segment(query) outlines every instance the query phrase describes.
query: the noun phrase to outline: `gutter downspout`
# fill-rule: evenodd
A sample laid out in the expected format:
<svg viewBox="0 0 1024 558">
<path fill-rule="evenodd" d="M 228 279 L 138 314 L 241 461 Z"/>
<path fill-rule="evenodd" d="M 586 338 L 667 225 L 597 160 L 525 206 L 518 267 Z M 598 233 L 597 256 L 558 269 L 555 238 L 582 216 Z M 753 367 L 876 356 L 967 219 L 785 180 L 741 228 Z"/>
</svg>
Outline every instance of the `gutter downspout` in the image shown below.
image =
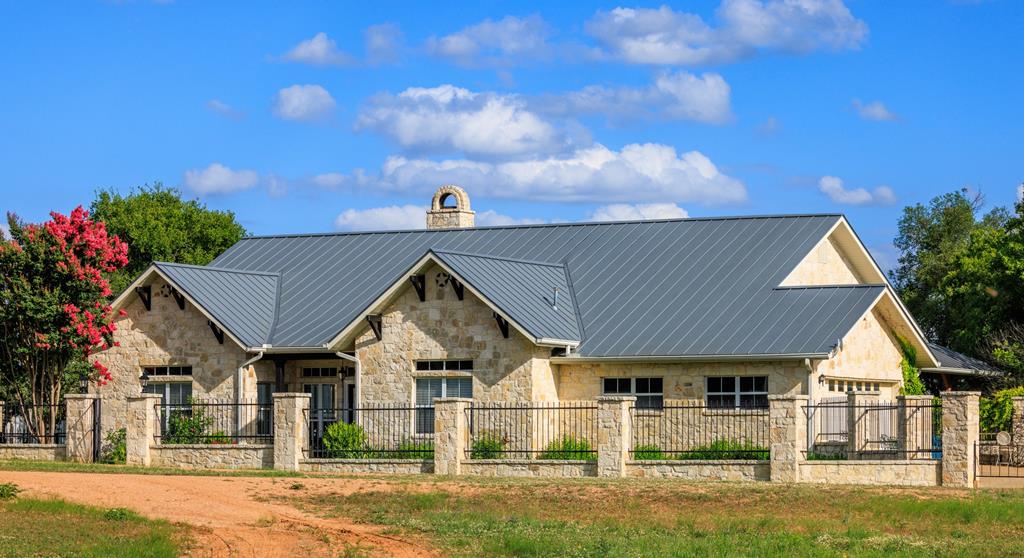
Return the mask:
<svg viewBox="0 0 1024 558">
<path fill-rule="evenodd" d="M 252 364 L 262 359 L 264 354 L 261 350 L 254 357 L 242 363 L 237 370 L 236 381 L 236 403 L 242 403 L 244 371 Z M 242 425 L 241 406 L 237 406 L 236 409 L 236 432 L 241 432 Z"/>
<path fill-rule="evenodd" d="M 355 382 L 355 401 L 351 402 L 350 403 L 353 409 L 357 409 L 360 407 L 361 395 L 361 363 L 358 357 L 338 351 L 334 353 L 339 357 L 354 363 L 354 368 L 355 374 L 354 378 Z"/>
<path fill-rule="evenodd" d="M 807 419 L 806 438 L 807 436 L 806 446 L 808 452 L 812 451 L 814 436 L 813 427 L 814 423 L 813 419 L 817 409 L 814 397 L 814 388 L 815 382 L 813 377 L 814 373 L 813 361 L 809 358 L 804 358 L 804 364 L 808 371 L 808 406 L 806 414 Z M 797 456 L 798 460 L 801 457 Z"/>
</svg>

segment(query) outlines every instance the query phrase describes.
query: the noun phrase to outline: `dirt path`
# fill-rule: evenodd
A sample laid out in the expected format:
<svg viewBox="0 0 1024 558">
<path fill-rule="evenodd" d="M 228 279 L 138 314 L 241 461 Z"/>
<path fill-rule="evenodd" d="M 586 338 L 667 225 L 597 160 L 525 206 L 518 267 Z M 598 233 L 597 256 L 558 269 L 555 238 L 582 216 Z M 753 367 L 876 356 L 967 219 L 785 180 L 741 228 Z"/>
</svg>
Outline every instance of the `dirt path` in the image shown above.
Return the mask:
<svg viewBox="0 0 1024 558">
<path fill-rule="evenodd" d="M 126 507 L 146 516 L 196 526 L 197 546 L 187 555 L 195 558 L 304 556 L 335 556 L 341 554 L 347 545 L 357 545 L 376 555 L 403 557 L 437 556 L 435 552 L 421 543 L 383 534 L 380 527 L 356 524 L 343 518 L 319 518 L 289 506 L 269 501 L 272 496 L 295 494 L 289 487 L 296 482 L 302 482 L 304 494 L 328 493 L 346 494 L 362 490 L 387 490 L 388 484 L 370 479 L 345 479 L 175 476 L 79 473 L 54 473 L 2 471 L 0 477 L 6 482 L 14 482 L 30 494 L 55 496 L 69 501 L 105 507 Z"/>
</svg>

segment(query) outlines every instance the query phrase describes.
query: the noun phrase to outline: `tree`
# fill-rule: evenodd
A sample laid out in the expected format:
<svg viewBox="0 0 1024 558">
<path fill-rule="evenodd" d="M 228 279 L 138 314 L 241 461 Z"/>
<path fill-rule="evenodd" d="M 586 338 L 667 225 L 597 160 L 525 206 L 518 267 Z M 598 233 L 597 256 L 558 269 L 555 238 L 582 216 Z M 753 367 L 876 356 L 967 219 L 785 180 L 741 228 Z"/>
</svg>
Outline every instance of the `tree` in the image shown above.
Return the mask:
<svg viewBox="0 0 1024 558">
<path fill-rule="evenodd" d="M 92 217 L 105 223 L 109 232 L 117 235 L 129 244 L 129 265 L 110 275 L 111 287 L 115 293 L 121 292 L 154 260 L 199 265 L 205 265 L 245 235 L 246 231 L 236 220 L 233 212 L 210 210 L 195 200 L 184 200 L 178 190 L 165 187 L 159 182 L 152 186 L 144 186 L 124 196 L 112 190 L 99 190 L 91 206 Z"/>
<path fill-rule="evenodd" d="M 116 272 L 127 264 L 128 246 L 117 237 L 108 233 L 103 223 L 89 218 L 89 213 L 79 206 L 68 216 L 53 212 L 50 221 L 42 224 L 24 224 L 13 214 L 8 215 L 11 239 L 0 238 L 0 379 L 9 405 L 58 405 L 69 383 L 81 372 L 101 386 L 111 379 L 109 371 L 98 361 L 87 364 L 91 355 L 113 345 L 115 311 L 107 302 L 112 290 L 105 274 Z M 53 431 L 54 424 L 29 424 L 30 432 Z M 49 413 L 49 421 L 55 420 L 55 414 Z"/>
</svg>

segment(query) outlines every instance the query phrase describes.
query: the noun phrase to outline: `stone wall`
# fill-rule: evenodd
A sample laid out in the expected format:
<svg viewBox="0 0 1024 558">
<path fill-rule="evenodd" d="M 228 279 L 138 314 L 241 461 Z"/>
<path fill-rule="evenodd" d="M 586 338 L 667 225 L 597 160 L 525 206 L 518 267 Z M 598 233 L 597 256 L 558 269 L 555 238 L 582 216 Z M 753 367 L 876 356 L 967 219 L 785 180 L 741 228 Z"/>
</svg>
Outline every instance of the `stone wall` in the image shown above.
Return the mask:
<svg viewBox="0 0 1024 558">
<path fill-rule="evenodd" d="M 801 483 L 872 485 L 926 486 L 937 486 L 941 484 L 942 464 L 940 460 L 858 460 L 856 461 L 803 461 L 799 463 L 799 479 Z"/>
<path fill-rule="evenodd" d="M 770 479 L 770 463 L 766 461 L 730 461 L 630 461 L 627 465 L 627 473 L 629 477 L 644 478 L 676 478 L 703 481 L 766 481 Z"/>
<path fill-rule="evenodd" d="M 713 442 L 725 440 L 768 449 L 769 409 L 706 409 L 703 400 L 664 400 L 665 408 L 661 410 L 636 409 L 633 413 L 633 446 L 653 446 L 666 451 L 685 451 L 708 445 Z"/>
<path fill-rule="evenodd" d="M 62 444 L 2 444 L 0 447 L 0 460 L 21 460 L 44 461 L 64 461 L 66 458 L 66 447 Z"/>
<path fill-rule="evenodd" d="M 150 450 L 150 465 L 156 467 L 167 467 L 189 469 L 251 469 L 274 468 L 273 445 L 151 445 Z"/>
<path fill-rule="evenodd" d="M 810 252 L 804 258 L 782 282 L 779 286 L 843 285 L 853 285 L 864 283 L 854 269 L 853 265 L 849 262 L 831 237 L 823 240 Z"/>
<path fill-rule="evenodd" d="M 372 473 L 395 474 L 418 474 L 423 473 L 428 474 L 434 472 L 434 460 L 384 459 L 307 459 L 300 462 L 299 470 L 305 472 L 330 473 Z"/>
<path fill-rule="evenodd" d="M 592 477 L 597 476 L 598 465 L 596 461 L 529 460 L 467 460 L 462 463 L 462 474 L 467 475 L 495 477 L 544 477 L 557 478 L 580 477 Z"/>
</svg>

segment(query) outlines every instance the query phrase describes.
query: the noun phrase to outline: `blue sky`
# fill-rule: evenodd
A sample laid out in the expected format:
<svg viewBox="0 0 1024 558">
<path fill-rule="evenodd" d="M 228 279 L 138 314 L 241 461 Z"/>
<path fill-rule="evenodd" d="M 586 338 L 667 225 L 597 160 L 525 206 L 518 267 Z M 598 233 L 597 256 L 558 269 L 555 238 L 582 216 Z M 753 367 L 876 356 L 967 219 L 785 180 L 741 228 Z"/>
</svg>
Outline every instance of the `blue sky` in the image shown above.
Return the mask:
<svg viewBox="0 0 1024 558">
<path fill-rule="evenodd" d="M 1012 205 L 1023 177 L 1024 64 L 1018 31 L 1024 27 L 1024 3 L 1013 1 L 728 0 L 671 4 L 561 3 L 547 7 L 518 3 L 479 2 L 457 5 L 315 2 L 176 2 L 7 3 L 0 19 L 0 119 L 0 164 L 6 173 L 0 208 L 34 221 L 88 202 L 99 187 L 123 189 L 160 180 L 215 208 L 233 209 L 250 232 L 264 234 L 422 226 L 422 209 L 438 184 L 455 181 L 469 190 L 480 224 L 656 217 L 819 212 L 844 212 L 884 266 L 895 258 L 891 244 L 901 207 L 964 186 L 983 191 L 990 205 Z"/>
</svg>

